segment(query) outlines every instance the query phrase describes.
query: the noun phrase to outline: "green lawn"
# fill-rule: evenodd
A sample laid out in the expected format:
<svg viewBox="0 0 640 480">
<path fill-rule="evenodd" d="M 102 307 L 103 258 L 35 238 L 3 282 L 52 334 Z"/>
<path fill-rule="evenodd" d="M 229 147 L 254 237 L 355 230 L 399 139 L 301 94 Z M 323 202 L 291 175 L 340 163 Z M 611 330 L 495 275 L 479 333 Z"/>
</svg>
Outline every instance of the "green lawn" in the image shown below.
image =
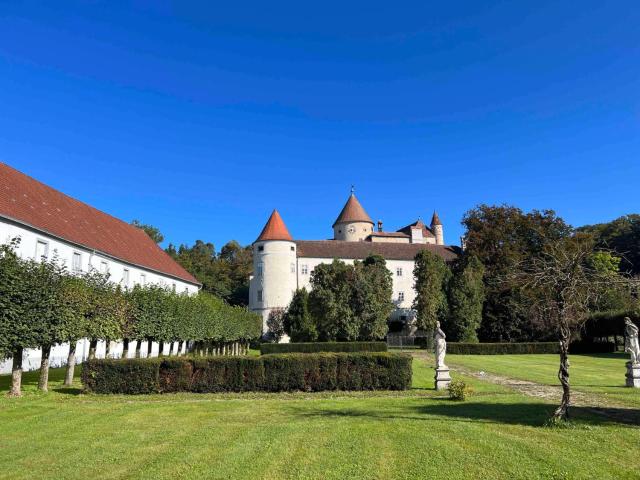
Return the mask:
<svg viewBox="0 0 640 480">
<path fill-rule="evenodd" d="M 625 363 L 629 358 L 628 354 L 612 353 L 613 354 L 570 355 L 570 379 L 572 387 L 577 391 L 586 392 L 596 394 L 606 400 L 632 407 L 640 407 L 640 389 L 625 387 L 625 376 L 626 370 Z M 559 361 L 558 355 L 546 354 L 530 355 L 447 355 L 447 363 L 453 366 L 460 365 L 478 371 L 483 371 L 535 382 L 547 385 L 560 385 L 557 376 Z"/>
<path fill-rule="evenodd" d="M 25 397 L 17 399 L 5 398 L 9 377 L 0 377 L 0 478 L 42 479 L 93 478 L 107 479 L 122 478 L 174 479 L 197 478 L 281 479 L 294 478 L 341 479 L 428 478 L 639 478 L 640 456 L 628 454 L 640 445 L 640 429 L 634 425 L 614 423 L 576 409 L 577 420 L 573 428 L 551 428 L 542 426 L 553 406 L 491 384 L 470 380 L 477 393 L 467 402 L 456 404 L 432 389 L 434 371 L 421 360 L 414 361 L 414 388 L 407 392 L 291 394 L 189 394 L 141 396 L 137 397 L 84 395 L 77 389 L 61 389 L 62 372 L 53 370 L 51 394 L 35 393 L 36 374 L 26 374 Z"/>
</svg>

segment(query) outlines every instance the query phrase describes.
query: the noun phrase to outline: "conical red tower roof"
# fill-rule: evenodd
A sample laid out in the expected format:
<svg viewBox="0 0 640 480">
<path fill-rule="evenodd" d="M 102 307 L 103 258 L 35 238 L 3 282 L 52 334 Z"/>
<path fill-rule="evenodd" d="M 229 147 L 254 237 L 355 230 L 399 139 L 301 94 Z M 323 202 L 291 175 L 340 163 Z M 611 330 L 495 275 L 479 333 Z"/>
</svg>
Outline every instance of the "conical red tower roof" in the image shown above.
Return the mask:
<svg viewBox="0 0 640 480">
<path fill-rule="evenodd" d="M 291 241 L 293 240 L 289 232 L 278 211 L 274 209 L 263 229 L 256 241 L 278 240 Z"/>
<path fill-rule="evenodd" d="M 333 225 L 334 226 L 339 223 L 366 222 L 373 224 L 373 222 L 353 193 L 352 192 L 349 198 Z"/>
<path fill-rule="evenodd" d="M 442 224 L 436 211 L 434 211 L 431 222 L 431 226 L 438 225 L 442 225 Z"/>
</svg>

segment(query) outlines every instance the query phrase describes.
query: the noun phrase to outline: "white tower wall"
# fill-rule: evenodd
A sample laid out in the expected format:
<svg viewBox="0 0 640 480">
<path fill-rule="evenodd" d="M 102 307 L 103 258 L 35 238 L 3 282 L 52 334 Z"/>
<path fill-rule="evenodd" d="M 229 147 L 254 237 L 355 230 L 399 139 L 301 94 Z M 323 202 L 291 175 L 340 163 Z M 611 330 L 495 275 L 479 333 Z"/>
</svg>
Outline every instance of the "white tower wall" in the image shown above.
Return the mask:
<svg viewBox="0 0 640 480">
<path fill-rule="evenodd" d="M 275 308 L 286 308 L 289 304 L 297 287 L 296 267 L 296 243 L 289 241 L 272 240 L 268 241 L 259 241 L 254 244 L 253 266 L 254 270 L 250 285 L 250 309 L 261 314 L 263 319 L 263 334 L 267 331 L 266 322 L 271 310 Z"/>
<path fill-rule="evenodd" d="M 361 241 L 373 233 L 373 224 L 366 222 L 354 222 L 350 223 L 342 223 L 334 225 L 334 240 L 351 241 Z"/>
<path fill-rule="evenodd" d="M 443 226 L 440 224 L 436 224 L 438 225 L 434 225 L 431 227 L 434 234 L 436 238 L 436 245 L 444 245 Z"/>
</svg>

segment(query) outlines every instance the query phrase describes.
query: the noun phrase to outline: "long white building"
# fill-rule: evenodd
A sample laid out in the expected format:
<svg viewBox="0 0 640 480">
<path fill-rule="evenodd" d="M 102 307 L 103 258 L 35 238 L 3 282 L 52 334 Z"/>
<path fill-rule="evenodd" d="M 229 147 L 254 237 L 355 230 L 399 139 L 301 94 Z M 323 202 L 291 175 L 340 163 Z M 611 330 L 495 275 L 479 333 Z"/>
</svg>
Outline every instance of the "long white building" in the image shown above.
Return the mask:
<svg viewBox="0 0 640 480">
<path fill-rule="evenodd" d="M 54 259 L 64 265 L 71 273 L 80 273 L 94 270 L 110 275 L 110 280 L 128 288 L 136 285 L 157 284 L 178 292 L 195 293 L 201 288 L 199 282 L 167 254 L 142 230 L 66 195 L 0 162 L 0 243 L 6 243 L 19 238 L 17 253 L 23 258 L 43 258 Z M 67 357 L 68 345 L 59 345 L 52 350 L 52 365 Z M 37 350 L 27 350 L 25 354 L 25 364 L 27 368 L 37 366 L 40 354 Z M 10 370 L 9 362 L 0 365 L 0 373 Z M 79 360 L 87 346 L 83 344 L 79 346 Z M 114 344 L 112 350 L 117 353 L 119 346 Z M 105 348 L 102 344 L 99 351 L 104 355 Z"/>
<path fill-rule="evenodd" d="M 272 309 L 287 307 L 296 289 L 305 287 L 309 291 L 311 275 L 317 265 L 339 259 L 347 263 L 366 258 L 371 253 L 380 255 L 385 258 L 387 266 L 393 276 L 393 300 L 396 306 L 391 319 L 410 326 L 416 315 L 411 307 L 415 297 L 413 273 L 415 255 L 424 248 L 439 255 L 447 262 L 455 260 L 460 250 L 457 246 L 445 246 L 443 227 L 438 215 L 434 212 L 430 226 L 425 225 L 420 219 L 395 231 L 384 231 L 382 222 L 378 221 L 377 228 L 352 191 L 344 207 L 333 224 L 333 240 L 294 240 L 277 210 L 273 211 L 265 226 L 253 245 L 253 274 L 250 279 L 250 291 L 249 306 L 251 310 L 260 313 L 263 318 L 263 333 L 267 332 L 266 321 Z"/>
</svg>

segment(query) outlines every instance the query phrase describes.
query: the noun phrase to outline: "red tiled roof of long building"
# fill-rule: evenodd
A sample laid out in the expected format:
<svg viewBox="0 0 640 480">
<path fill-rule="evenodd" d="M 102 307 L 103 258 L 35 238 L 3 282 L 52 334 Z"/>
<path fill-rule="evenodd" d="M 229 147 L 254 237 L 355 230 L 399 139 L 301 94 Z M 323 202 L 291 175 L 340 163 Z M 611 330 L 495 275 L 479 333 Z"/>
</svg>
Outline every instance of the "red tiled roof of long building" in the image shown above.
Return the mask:
<svg viewBox="0 0 640 480">
<path fill-rule="evenodd" d="M 111 256 L 124 262 L 164 274 L 194 284 L 200 283 L 164 251 L 142 230 L 64 194 L 32 178 L 5 164 L 0 161 L 0 216 L 7 218 L 35 229 L 89 249 Z"/>
<path fill-rule="evenodd" d="M 297 256 L 305 258 L 328 258 L 351 259 L 364 259 L 370 254 L 378 254 L 389 260 L 413 260 L 420 250 L 428 250 L 440 256 L 447 262 L 455 260 L 461 251 L 459 247 L 429 244 L 418 244 L 371 242 L 356 242 L 332 240 L 312 241 L 303 241 L 297 240 Z"/>
</svg>

